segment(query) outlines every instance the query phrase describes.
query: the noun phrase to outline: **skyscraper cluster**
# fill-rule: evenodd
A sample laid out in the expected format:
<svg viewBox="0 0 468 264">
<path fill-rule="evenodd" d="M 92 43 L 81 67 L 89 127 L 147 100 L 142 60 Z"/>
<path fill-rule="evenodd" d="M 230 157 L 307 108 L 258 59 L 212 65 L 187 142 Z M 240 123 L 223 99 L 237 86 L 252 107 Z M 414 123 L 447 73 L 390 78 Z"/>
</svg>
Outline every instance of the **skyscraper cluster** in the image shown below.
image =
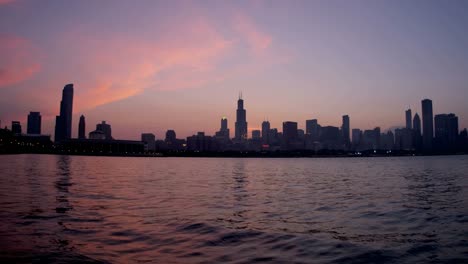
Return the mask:
<svg viewBox="0 0 468 264">
<path fill-rule="evenodd" d="M 150 152 L 167 151 L 178 152 L 182 151 L 205 152 L 230 151 L 313 151 L 328 150 L 353 152 L 358 151 L 375 150 L 425 152 L 429 153 L 440 152 L 454 152 L 464 150 L 468 147 L 467 130 L 459 131 L 458 118 L 454 113 L 433 115 L 433 105 L 431 100 L 427 99 L 422 100 L 421 105 L 422 119 L 417 112 L 412 116 L 412 109 L 405 110 L 405 126 L 391 131 L 382 132 L 380 127 L 364 130 L 356 128 L 351 129 L 350 115 L 342 115 L 342 123 L 340 127 L 319 124 L 318 119 L 311 119 L 305 120 L 305 131 L 299 128 L 299 123 L 295 121 L 283 121 L 281 132 L 276 128 L 272 128 L 270 122 L 266 120 L 261 123 L 261 130 L 251 130 L 251 138 L 248 137 L 247 111 L 244 104 L 244 100 L 241 92 L 237 101 L 234 138 L 230 138 L 230 131 L 227 117 L 222 117 L 220 121 L 220 129 L 212 136 L 206 135 L 203 131 L 183 139 L 178 139 L 175 131 L 171 129 L 167 131 L 164 139 L 157 140 L 153 133 L 143 133 L 140 141 L 115 140 L 112 136 L 112 128 L 105 120 L 96 125 L 96 129 L 90 132 L 87 139 L 86 134 L 86 121 L 84 115 L 80 116 L 78 126 L 78 139 L 72 139 L 72 124 L 74 84 L 67 84 L 63 89 L 60 104 L 60 114 L 56 116 L 55 133 L 55 144 L 70 151 L 74 150 L 103 152 L 103 149 L 120 152 L 130 150 L 138 150 Z M 27 135 L 41 135 L 41 116 L 39 112 L 30 112 L 27 119 Z M 24 136 L 20 122 L 12 121 L 12 133 Z"/>
</svg>

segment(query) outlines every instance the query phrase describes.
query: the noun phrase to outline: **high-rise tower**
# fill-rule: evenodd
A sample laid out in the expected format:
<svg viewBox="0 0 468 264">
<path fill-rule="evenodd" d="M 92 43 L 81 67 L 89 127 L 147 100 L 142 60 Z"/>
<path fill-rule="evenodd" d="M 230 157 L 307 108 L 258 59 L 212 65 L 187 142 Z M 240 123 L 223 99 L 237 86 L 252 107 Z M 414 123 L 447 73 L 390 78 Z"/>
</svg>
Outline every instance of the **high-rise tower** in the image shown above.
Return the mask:
<svg viewBox="0 0 468 264">
<path fill-rule="evenodd" d="M 73 84 L 67 84 L 64 88 L 62 94 L 62 99 L 60 103 L 60 115 L 56 116 L 55 137 L 55 142 L 59 142 L 63 140 L 70 139 L 71 137 L 73 103 Z"/>
<path fill-rule="evenodd" d="M 86 134 L 85 123 L 85 119 L 84 115 L 81 115 L 80 118 L 79 122 L 78 137 L 80 139 L 86 139 Z"/>
<path fill-rule="evenodd" d="M 29 116 L 28 114 L 27 127 L 27 133 L 30 134 L 41 134 L 41 117 L 40 112 L 30 112 Z"/>
<path fill-rule="evenodd" d="M 409 109 L 405 111 L 406 119 L 406 129 L 412 129 L 412 116 L 411 109 Z"/>
<path fill-rule="evenodd" d="M 236 114 L 235 131 L 235 139 L 239 141 L 247 139 L 247 126 L 246 115 L 246 111 L 244 108 L 244 102 L 242 98 L 242 93 L 240 93 L 239 98 L 237 102 L 237 110 Z"/>
<path fill-rule="evenodd" d="M 423 148 L 427 151 L 432 150 L 433 134 L 434 127 L 433 124 L 433 114 L 432 101 L 428 99 L 424 99 L 423 101 L 422 99 L 422 114 L 423 136 Z"/>
<path fill-rule="evenodd" d="M 346 146 L 349 147 L 350 143 L 350 119 L 348 115 L 344 115 L 343 117 L 342 115 L 342 129 L 343 139 Z"/>
</svg>

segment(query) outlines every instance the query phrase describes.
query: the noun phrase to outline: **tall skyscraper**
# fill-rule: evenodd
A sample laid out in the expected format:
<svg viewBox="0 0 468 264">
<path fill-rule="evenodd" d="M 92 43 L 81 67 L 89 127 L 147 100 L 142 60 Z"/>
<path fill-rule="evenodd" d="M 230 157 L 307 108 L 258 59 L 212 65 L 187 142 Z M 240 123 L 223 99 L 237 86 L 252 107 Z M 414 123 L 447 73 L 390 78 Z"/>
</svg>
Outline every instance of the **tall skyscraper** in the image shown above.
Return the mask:
<svg viewBox="0 0 468 264">
<path fill-rule="evenodd" d="M 235 125 L 235 139 L 239 141 L 247 139 L 247 126 L 246 115 L 246 111 L 244 108 L 244 102 L 242 98 L 242 94 L 241 93 L 237 102 L 236 122 Z"/>
<path fill-rule="evenodd" d="M 80 118 L 79 122 L 78 137 L 80 139 L 86 139 L 86 132 L 85 123 L 85 119 L 84 115 L 81 115 Z"/>
<path fill-rule="evenodd" d="M 270 125 L 269 121 L 263 121 L 262 124 L 262 132 L 261 130 L 262 142 L 264 144 L 269 144 L 269 137 Z"/>
<path fill-rule="evenodd" d="M 62 99 L 60 103 L 60 115 L 56 117 L 55 134 L 55 141 L 58 142 L 71 138 L 72 119 L 73 99 L 73 84 L 67 84 L 64 88 L 62 94 Z"/>
<path fill-rule="evenodd" d="M 28 114 L 27 130 L 27 134 L 41 134 L 41 117 L 40 112 L 30 112 L 29 116 Z"/>
<path fill-rule="evenodd" d="M 406 128 L 408 129 L 412 129 L 412 116 L 411 109 L 409 109 L 405 111 L 406 119 Z"/>
<path fill-rule="evenodd" d="M 22 129 L 21 125 L 19 121 L 12 121 L 12 124 L 11 129 L 12 133 L 16 134 L 20 134 L 22 133 Z"/>
<path fill-rule="evenodd" d="M 434 131 L 433 120 L 433 114 L 432 101 L 428 99 L 424 99 L 423 101 L 422 99 L 422 114 L 423 136 L 423 147 L 425 151 L 429 151 L 432 150 L 433 134 L 434 136 L 433 129 Z"/>
<path fill-rule="evenodd" d="M 421 120 L 418 114 L 417 113 L 414 115 L 413 122 L 413 130 L 414 130 L 416 134 L 420 136 L 421 134 Z"/>
<path fill-rule="evenodd" d="M 342 130 L 343 138 L 345 145 L 349 147 L 350 143 L 350 119 L 348 115 L 344 115 L 343 117 L 342 115 Z"/>
</svg>

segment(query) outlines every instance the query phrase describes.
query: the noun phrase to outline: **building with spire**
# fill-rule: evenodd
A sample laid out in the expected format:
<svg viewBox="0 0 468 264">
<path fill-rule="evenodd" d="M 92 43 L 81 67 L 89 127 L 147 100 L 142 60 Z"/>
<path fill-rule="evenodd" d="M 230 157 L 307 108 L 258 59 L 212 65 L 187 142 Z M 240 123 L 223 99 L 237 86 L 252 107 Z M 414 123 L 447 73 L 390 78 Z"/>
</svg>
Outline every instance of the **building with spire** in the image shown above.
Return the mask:
<svg viewBox="0 0 468 264">
<path fill-rule="evenodd" d="M 248 124 L 246 120 L 246 111 L 244 108 L 244 101 L 242 97 L 242 93 L 240 93 L 239 96 L 237 103 L 236 119 L 235 126 L 235 140 L 238 141 L 242 141 L 247 139 L 247 136 Z"/>
</svg>

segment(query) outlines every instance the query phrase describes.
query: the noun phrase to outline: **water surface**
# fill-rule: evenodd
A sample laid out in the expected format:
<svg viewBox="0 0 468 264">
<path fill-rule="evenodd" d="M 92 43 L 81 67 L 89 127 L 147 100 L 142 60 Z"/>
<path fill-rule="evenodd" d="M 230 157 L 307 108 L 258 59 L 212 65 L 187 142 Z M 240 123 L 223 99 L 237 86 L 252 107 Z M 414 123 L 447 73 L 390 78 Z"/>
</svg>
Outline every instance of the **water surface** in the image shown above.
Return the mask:
<svg viewBox="0 0 468 264">
<path fill-rule="evenodd" d="M 44 263 L 99 262 L 122 263 L 208 263 L 221 262 L 244 263 L 264 262 L 291 263 L 459 263 L 468 261 L 468 156 L 379 158 L 267 159 L 189 158 L 144 158 L 32 155 L 0 155 L 0 260 L 4 262 Z"/>
</svg>

